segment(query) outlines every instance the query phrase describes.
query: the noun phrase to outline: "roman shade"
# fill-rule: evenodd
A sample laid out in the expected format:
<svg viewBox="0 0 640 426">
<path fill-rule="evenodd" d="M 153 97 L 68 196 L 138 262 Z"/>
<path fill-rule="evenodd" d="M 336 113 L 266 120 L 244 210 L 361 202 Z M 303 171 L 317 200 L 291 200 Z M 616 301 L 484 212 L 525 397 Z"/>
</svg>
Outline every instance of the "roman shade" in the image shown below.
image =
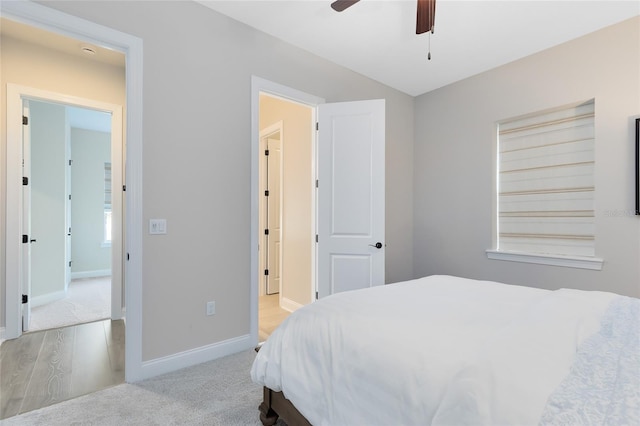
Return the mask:
<svg viewBox="0 0 640 426">
<path fill-rule="evenodd" d="M 498 250 L 568 256 L 595 256 L 594 195 L 595 191 L 594 174 L 595 163 L 594 104 L 594 100 L 500 123 L 498 124 Z"/>
</svg>

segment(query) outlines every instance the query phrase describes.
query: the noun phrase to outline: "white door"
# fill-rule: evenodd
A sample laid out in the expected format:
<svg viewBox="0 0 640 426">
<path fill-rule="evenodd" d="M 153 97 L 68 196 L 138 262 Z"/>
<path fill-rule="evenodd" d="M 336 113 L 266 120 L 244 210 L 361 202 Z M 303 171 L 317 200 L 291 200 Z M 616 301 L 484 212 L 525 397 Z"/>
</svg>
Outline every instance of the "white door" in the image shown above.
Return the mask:
<svg viewBox="0 0 640 426">
<path fill-rule="evenodd" d="M 282 146 L 280 138 L 268 138 L 267 145 L 268 154 L 266 163 L 267 183 L 268 196 L 266 197 L 267 227 L 269 233 L 265 235 L 267 242 L 267 263 L 269 272 L 266 278 L 267 285 L 266 294 L 275 294 L 280 292 L 281 270 L 281 194 L 282 190 L 281 147 Z"/>
<path fill-rule="evenodd" d="M 372 100 L 318 105 L 318 241 L 317 245 L 318 269 L 317 297 L 323 297 L 338 292 L 370 287 L 384 284 L 385 276 L 385 100 Z"/>
<path fill-rule="evenodd" d="M 22 168 L 23 184 L 22 188 L 23 194 L 22 237 L 22 254 L 23 258 L 22 269 L 22 288 L 21 293 L 23 298 L 22 311 L 22 331 L 28 331 L 30 323 L 31 283 L 31 244 L 36 241 L 31 234 L 31 175 L 31 153 L 29 113 L 29 100 L 23 100 L 22 152 L 23 156 Z"/>
</svg>

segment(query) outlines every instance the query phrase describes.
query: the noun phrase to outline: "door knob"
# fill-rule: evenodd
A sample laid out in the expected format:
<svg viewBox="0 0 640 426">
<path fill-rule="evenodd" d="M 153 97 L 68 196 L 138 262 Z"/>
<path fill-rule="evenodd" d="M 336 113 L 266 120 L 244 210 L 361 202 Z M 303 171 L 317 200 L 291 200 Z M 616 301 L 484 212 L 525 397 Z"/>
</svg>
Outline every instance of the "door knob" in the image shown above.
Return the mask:
<svg viewBox="0 0 640 426">
<path fill-rule="evenodd" d="M 381 242 L 377 242 L 374 246 L 374 244 L 370 244 L 369 246 L 374 247 L 378 249 L 381 249 L 383 245 L 382 244 Z"/>
</svg>

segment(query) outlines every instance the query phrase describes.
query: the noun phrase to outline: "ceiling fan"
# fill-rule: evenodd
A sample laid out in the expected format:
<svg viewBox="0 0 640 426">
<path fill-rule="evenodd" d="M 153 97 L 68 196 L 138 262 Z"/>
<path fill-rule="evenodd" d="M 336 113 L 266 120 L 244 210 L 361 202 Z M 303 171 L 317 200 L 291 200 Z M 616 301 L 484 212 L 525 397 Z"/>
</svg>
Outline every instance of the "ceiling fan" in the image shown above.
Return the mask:
<svg viewBox="0 0 640 426">
<path fill-rule="evenodd" d="M 417 11 L 416 30 L 416 34 L 421 34 L 429 31 L 433 34 L 434 28 L 435 10 L 436 0 L 417 0 Z M 341 12 L 361 0 L 337 0 L 332 3 L 331 6 L 336 11 Z"/>
</svg>

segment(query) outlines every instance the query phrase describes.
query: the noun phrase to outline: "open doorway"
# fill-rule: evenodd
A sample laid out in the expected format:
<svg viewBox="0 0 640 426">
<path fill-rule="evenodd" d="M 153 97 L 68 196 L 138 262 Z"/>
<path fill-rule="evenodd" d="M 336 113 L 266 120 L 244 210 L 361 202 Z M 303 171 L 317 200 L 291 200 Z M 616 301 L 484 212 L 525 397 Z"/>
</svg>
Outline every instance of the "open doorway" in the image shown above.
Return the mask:
<svg viewBox="0 0 640 426">
<path fill-rule="evenodd" d="M 117 61 L 119 70 L 114 74 L 122 75 L 122 86 L 87 82 L 95 75 L 91 73 L 66 73 L 61 77 L 74 76 L 74 87 L 98 91 L 105 96 L 105 100 L 126 106 L 126 124 L 121 135 L 123 139 L 121 157 L 123 163 L 126 142 L 126 192 L 117 199 L 127 200 L 126 218 L 113 233 L 126 240 L 126 268 L 116 271 L 112 263 L 112 275 L 121 277 L 126 283 L 120 294 L 112 294 L 112 311 L 124 316 L 124 303 L 127 307 L 126 340 L 125 354 L 126 380 L 132 383 L 154 373 L 142 367 L 142 240 L 143 230 L 142 197 L 142 156 L 143 40 L 127 33 L 91 23 L 80 18 L 29 2 L 3 2 L 2 7 L 2 25 L 0 31 L 3 38 L 3 81 L 9 79 L 5 33 L 9 26 L 5 22 L 22 23 L 33 29 L 46 31 L 46 36 L 36 37 L 49 43 L 70 53 L 70 49 L 77 51 L 79 41 L 99 44 L 90 46 L 89 52 L 96 48 L 98 55 L 92 55 L 97 67 L 104 67 L 104 62 Z M 5 235 L 7 243 L 5 254 L 5 339 L 17 339 L 21 334 L 22 307 L 12 301 L 20 299 L 22 278 L 19 267 L 22 256 L 22 244 L 17 243 L 21 238 L 21 195 L 20 145 L 16 143 L 6 143 L 6 221 Z M 14 72 L 23 84 L 29 84 L 25 77 L 34 78 L 42 84 L 55 84 L 57 73 L 53 74 L 50 66 L 31 66 L 29 73 Z M 22 110 L 7 103 L 7 142 L 20 140 L 21 126 L 9 127 L 20 121 Z M 75 60 L 70 58 L 60 62 L 68 66 Z M 34 56 L 43 60 L 51 56 L 46 54 Z M 41 71 L 46 74 L 42 78 L 34 71 Z M 19 49 L 20 57 L 25 58 L 24 51 Z M 80 55 L 85 55 L 87 51 L 83 49 Z M 119 86 L 124 90 L 121 97 Z M 114 183 L 113 188 L 121 188 Z"/>
<path fill-rule="evenodd" d="M 292 311 L 318 299 L 338 292 L 381 285 L 385 283 L 385 225 L 385 99 L 330 103 L 325 103 L 324 99 L 254 76 L 252 80 L 252 170 L 251 273 L 252 283 L 251 306 L 251 334 L 256 344 L 262 340 L 259 334 L 259 299 L 264 283 L 260 278 L 259 261 L 261 236 L 265 231 L 259 228 L 259 197 L 262 190 L 259 186 L 260 130 L 278 121 L 283 121 L 281 133 L 283 151 L 282 256 L 280 308 Z M 297 105 L 310 114 L 311 120 L 290 121 L 290 123 L 305 123 L 298 137 L 291 137 L 290 125 L 280 114 L 274 115 L 275 108 L 269 108 L 269 103 L 285 106 Z M 303 274 L 295 275 L 290 272 L 288 256 L 294 253 Z M 287 162 L 303 172 L 294 180 L 288 178 Z M 290 286 L 292 281 L 302 289 L 300 301 L 291 298 L 295 286 Z M 308 149 L 299 157 L 292 156 L 290 152 L 293 147 Z M 298 244 L 287 248 L 289 234 L 300 238 Z M 307 192 L 300 192 L 291 199 L 289 195 L 292 188 L 307 188 Z M 290 232 L 290 225 L 301 233 Z M 301 143 L 307 137 L 310 144 Z"/>
<path fill-rule="evenodd" d="M 29 274 L 31 283 L 30 320 L 24 327 L 24 331 L 45 330 L 111 318 L 112 266 L 112 230 L 114 210 L 112 204 L 112 142 L 111 126 L 111 112 L 76 106 L 71 106 L 52 101 L 22 99 L 28 108 L 30 179 L 30 211 L 24 216 L 30 221 L 31 239 Z M 119 221 L 121 213 L 116 212 Z"/>
<path fill-rule="evenodd" d="M 259 132 L 258 223 L 259 232 L 258 253 L 258 309 L 259 341 L 264 341 L 271 333 L 291 312 L 311 302 L 315 287 L 314 272 L 315 255 L 314 250 L 315 226 L 314 219 L 315 193 L 314 107 L 264 92 L 259 94 Z"/>
</svg>

